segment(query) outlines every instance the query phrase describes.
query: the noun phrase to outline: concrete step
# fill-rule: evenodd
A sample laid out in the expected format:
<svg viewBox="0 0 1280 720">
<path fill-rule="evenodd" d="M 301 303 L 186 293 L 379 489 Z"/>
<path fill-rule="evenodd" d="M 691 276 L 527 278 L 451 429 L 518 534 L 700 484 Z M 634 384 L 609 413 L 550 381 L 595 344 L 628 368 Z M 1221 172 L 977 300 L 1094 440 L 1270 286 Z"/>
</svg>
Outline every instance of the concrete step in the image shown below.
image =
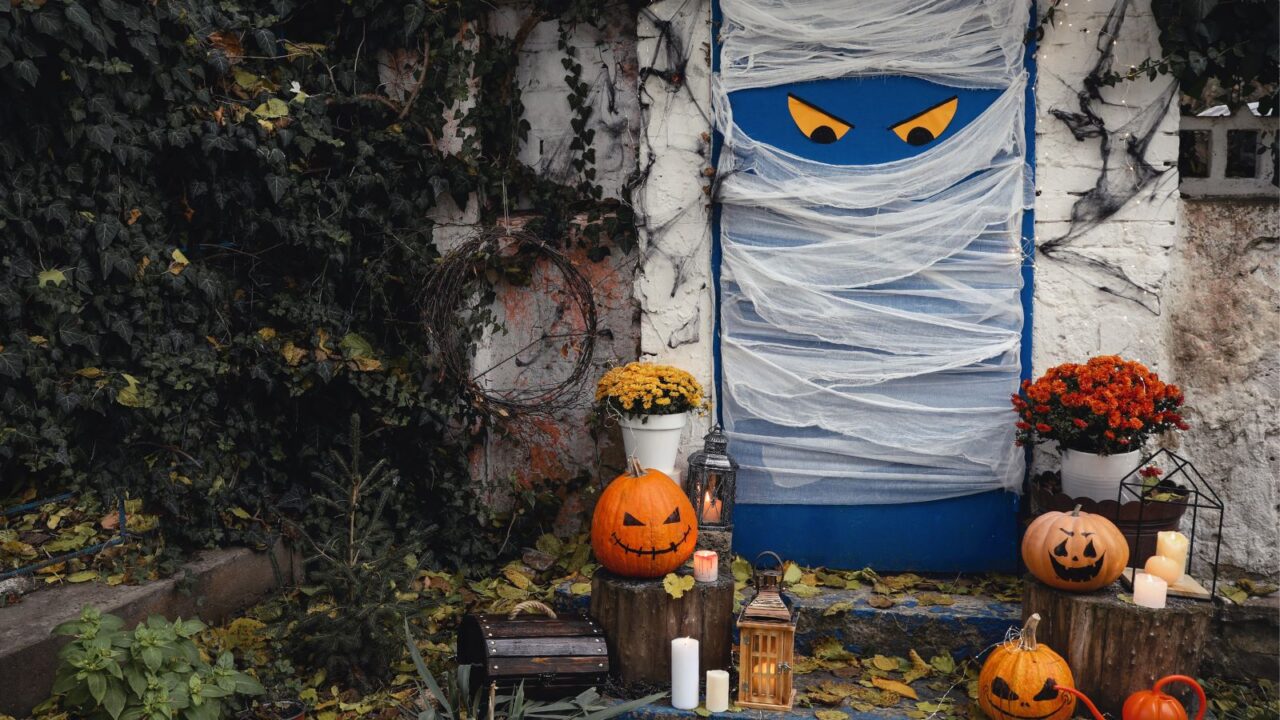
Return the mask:
<svg viewBox="0 0 1280 720">
<path fill-rule="evenodd" d="M 301 555 L 279 543 L 270 554 L 238 547 L 202 552 L 171 577 L 139 585 L 111 587 L 100 583 L 70 584 L 42 590 L 24 596 L 19 604 L 0 608 L 0 715 L 27 716 L 33 707 L 48 698 L 57 664 L 56 652 L 68 639 L 51 635 L 54 627 L 78 616 L 85 605 L 122 617 L 129 627 L 155 613 L 171 619 L 198 617 L 207 623 L 214 624 L 251 605 L 283 583 L 295 584 L 302 579 Z"/>
</svg>

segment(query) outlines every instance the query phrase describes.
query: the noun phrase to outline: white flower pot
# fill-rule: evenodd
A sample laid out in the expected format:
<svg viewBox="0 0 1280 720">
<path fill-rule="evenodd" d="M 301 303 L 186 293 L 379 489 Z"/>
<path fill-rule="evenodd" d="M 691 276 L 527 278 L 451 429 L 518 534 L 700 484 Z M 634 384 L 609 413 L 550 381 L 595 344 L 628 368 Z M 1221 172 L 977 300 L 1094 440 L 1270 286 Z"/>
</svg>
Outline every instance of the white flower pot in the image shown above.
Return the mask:
<svg viewBox="0 0 1280 720">
<path fill-rule="evenodd" d="M 1061 453 L 1061 476 L 1063 493 L 1072 498 L 1086 497 L 1096 501 L 1117 500 L 1121 480 L 1138 466 L 1142 458 L 1141 450 L 1118 454 L 1106 455 L 1063 449 Z"/>
<path fill-rule="evenodd" d="M 688 413 L 661 415 L 624 415 L 619 421 L 625 449 L 627 455 L 636 457 L 641 467 L 656 469 L 676 479 L 675 465 L 683 429 L 687 423 Z"/>
</svg>

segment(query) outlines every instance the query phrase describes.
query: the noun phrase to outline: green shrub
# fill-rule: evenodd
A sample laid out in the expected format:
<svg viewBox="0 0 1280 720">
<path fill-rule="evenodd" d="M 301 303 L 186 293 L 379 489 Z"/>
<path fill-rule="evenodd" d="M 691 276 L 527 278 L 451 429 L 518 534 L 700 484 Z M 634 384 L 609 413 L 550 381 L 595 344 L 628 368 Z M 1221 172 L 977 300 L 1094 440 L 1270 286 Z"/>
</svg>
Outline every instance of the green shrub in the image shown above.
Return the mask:
<svg viewBox="0 0 1280 720">
<path fill-rule="evenodd" d="M 53 632 L 74 639 L 60 650 L 53 692 L 63 697 L 63 706 L 90 720 L 215 720 L 226 716 L 237 697 L 261 694 L 264 690 L 255 679 L 236 670 L 231 653 L 223 652 L 212 665 L 204 660 L 191 638 L 206 626 L 197 620 L 178 620 L 172 623 L 159 616 L 152 616 L 131 631 L 124 630 L 121 618 L 86 607 L 77 621 L 62 623 Z"/>
</svg>

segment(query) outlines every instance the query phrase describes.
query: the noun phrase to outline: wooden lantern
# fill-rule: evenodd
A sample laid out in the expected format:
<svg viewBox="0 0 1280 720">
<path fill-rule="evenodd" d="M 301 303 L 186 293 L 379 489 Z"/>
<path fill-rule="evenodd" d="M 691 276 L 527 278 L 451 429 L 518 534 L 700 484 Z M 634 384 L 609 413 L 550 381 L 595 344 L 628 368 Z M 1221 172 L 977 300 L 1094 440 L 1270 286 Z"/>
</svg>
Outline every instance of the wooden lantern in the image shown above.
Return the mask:
<svg viewBox="0 0 1280 720">
<path fill-rule="evenodd" d="M 791 710 L 795 696 L 792 667 L 796 624 L 795 615 L 782 596 L 781 587 L 783 563 L 775 553 L 765 552 L 756 559 L 755 578 L 756 594 L 740 613 L 737 625 L 739 632 L 739 682 L 738 705 L 749 708 L 771 710 Z M 777 563 L 776 569 L 761 569 L 758 564 L 765 556 L 771 556 Z"/>
</svg>

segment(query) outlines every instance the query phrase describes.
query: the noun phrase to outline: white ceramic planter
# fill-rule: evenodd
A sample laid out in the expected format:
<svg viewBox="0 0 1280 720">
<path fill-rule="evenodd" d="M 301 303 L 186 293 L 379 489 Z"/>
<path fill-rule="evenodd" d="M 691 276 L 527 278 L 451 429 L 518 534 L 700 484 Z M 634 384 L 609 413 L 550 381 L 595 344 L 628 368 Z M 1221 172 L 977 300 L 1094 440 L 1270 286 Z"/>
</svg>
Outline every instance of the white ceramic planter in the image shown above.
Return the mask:
<svg viewBox="0 0 1280 720">
<path fill-rule="evenodd" d="M 1138 466 L 1142 458 L 1142 454 L 1140 450 L 1119 454 L 1105 455 L 1071 450 L 1061 450 L 1061 476 L 1063 493 L 1074 498 L 1085 497 L 1098 501 L 1117 499 L 1121 480 Z"/>
<path fill-rule="evenodd" d="M 619 421 L 625 449 L 628 456 L 635 456 L 642 467 L 656 469 L 676 479 L 675 465 L 683 429 L 687 423 L 688 413 L 678 414 L 630 416 L 625 414 Z"/>
</svg>

